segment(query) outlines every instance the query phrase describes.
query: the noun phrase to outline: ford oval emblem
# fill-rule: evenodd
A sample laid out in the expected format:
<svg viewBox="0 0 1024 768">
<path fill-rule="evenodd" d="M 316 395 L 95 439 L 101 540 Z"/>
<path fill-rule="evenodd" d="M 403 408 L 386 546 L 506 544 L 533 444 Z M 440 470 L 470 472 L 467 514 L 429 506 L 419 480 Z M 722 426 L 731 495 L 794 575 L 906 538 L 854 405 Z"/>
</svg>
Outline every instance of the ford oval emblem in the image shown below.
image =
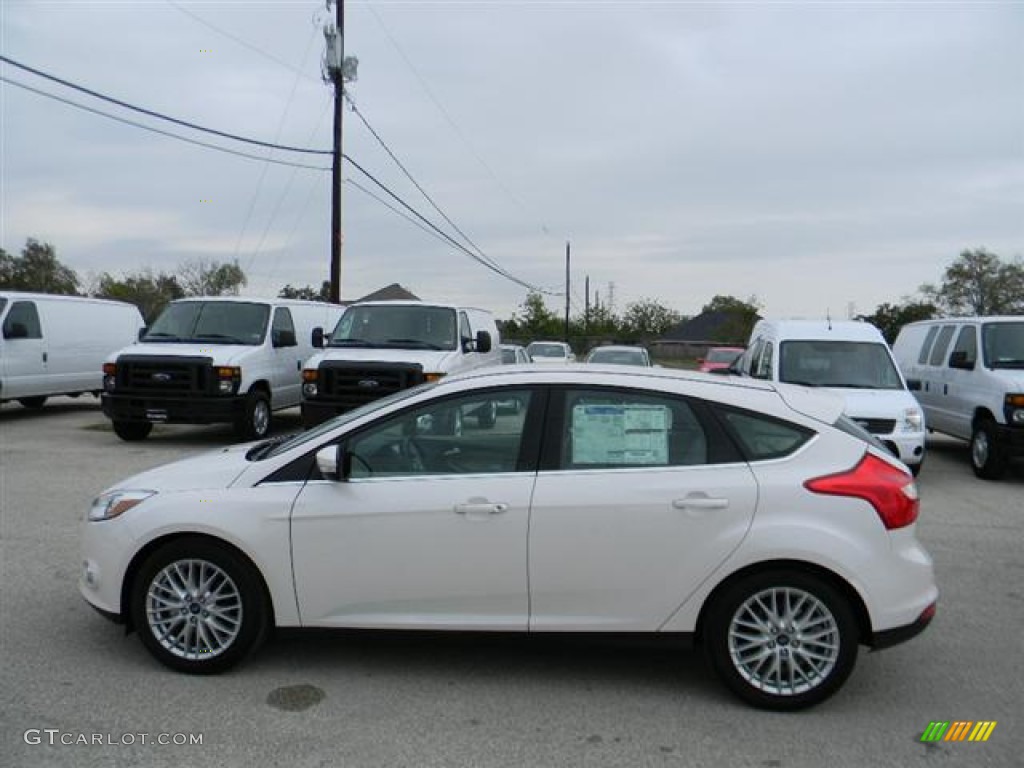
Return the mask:
<svg viewBox="0 0 1024 768">
<path fill-rule="evenodd" d="M 370 379 L 366 379 L 358 381 L 358 386 L 361 388 L 375 388 L 380 386 L 380 382 L 376 380 Z"/>
<path fill-rule="evenodd" d="M 159 372 L 152 374 L 151 378 L 155 381 L 163 383 L 171 382 L 173 376 L 169 373 Z"/>
</svg>

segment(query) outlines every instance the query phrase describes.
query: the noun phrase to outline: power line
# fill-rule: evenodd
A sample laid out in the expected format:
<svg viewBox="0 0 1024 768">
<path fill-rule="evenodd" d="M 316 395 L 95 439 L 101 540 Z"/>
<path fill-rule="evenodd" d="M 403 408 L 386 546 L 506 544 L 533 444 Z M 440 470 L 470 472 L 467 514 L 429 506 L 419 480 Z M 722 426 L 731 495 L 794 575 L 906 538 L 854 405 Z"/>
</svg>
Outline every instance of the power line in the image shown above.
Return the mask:
<svg viewBox="0 0 1024 768">
<path fill-rule="evenodd" d="M 332 150 L 319 150 L 281 145 L 241 136 L 202 126 L 128 103 L 76 84 L 21 63 L 0 54 L 0 60 L 27 72 L 118 106 L 185 127 L 241 142 L 278 150 L 319 155 L 333 155 Z"/>
<path fill-rule="evenodd" d="M 400 209 L 396 207 L 383 198 L 351 178 L 346 178 L 345 183 L 350 185 L 362 192 L 390 210 L 408 221 L 420 229 L 427 234 L 443 242 L 448 243 L 433 230 L 429 228 Z"/>
<path fill-rule="evenodd" d="M 49 93 L 0 75 L 0 80 L 11 85 L 18 87 L 36 94 L 109 119 L 191 144 L 256 161 L 273 163 L 284 166 L 320 171 L 330 171 L 330 168 L 310 165 L 263 157 L 190 138 L 108 113 L 54 94 Z"/>
</svg>

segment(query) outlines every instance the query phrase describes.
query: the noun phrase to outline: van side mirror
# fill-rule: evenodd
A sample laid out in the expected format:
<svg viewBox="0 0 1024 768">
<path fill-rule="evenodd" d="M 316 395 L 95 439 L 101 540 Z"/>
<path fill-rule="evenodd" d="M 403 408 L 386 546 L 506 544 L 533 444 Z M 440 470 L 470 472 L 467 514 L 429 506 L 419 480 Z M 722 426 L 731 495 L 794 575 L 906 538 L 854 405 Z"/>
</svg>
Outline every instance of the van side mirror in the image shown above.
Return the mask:
<svg viewBox="0 0 1024 768">
<path fill-rule="evenodd" d="M 477 331 L 475 345 L 475 351 L 482 353 L 487 353 L 491 351 L 492 345 L 491 337 L 488 331 Z"/>
<path fill-rule="evenodd" d="M 276 348 L 283 347 L 291 347 L 297 345 L 295 334 L 293 330 L 278 329 L 272 331 L 272 346 Z"/>
<path fill-rule="evenodd" d="M 965 370 L 973 370 L 975 367 L 975 361 L 968 359 L 968 353 L 964 350 L 959 350 L 952 353 L 949 360 L 949 367 L 951 368 Z"/>
<path fill-rule="evenodd" d="M 314 348 L 321 349 L 324 347 L 324 333 L 322 327 L 317 326 L 313 328 L 311 336 L 311 343 Z"/>
<path fill-rule="evenodd" d="M 137 340 L 142 341 L 148 331 L 148 326 L 144 326 L 139 329 L 137 335 Z"/>
<path fill-rule="evenodd" d="M 909 391 L 922 391 L 922 381 L 915 379 L 907 379 L 906 383 Z"/>
</svg>

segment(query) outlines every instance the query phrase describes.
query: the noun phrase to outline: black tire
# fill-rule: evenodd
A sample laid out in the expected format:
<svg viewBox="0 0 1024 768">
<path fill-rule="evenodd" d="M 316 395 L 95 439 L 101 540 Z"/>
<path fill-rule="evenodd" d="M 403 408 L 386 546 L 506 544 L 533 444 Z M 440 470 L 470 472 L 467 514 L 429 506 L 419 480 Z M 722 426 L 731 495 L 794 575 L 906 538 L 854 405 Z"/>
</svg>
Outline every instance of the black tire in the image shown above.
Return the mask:
<svg viewBox="0 0 1024 768">
<path fill-rule="evenodd" d="M 189 537 L 172 541 L 150 555 L 139 570 L 131 589 L 130 608 L 132 620 L 146 649 L 162 664 L 177 671 L 193 674 L 215 674 L 223 672 L 240 662 L 256 649 L 266 636 L 269 612 L 261 579 L 253 566 L 244 558 L 226 547 L 208 539 Z M 188 589 L 201 584 L 207 587 L 205 595 Z"/>
<path fill-rule="evenodd" d="M 484 429 L 490 429 L 495 426 L 497 418 L 497 403 L 494 401 L 488 401 L 477 411 L 477 420 L 479 428 Z"/>
<path fill-rule="evenodd" d="M 118 437 L 125 441 L 131 442 L 144 440 L 151 433 L 153 425 L 149 422 L 131 422 L 114 420 L 112 425 L 115 433 Z"/>
<path fill-rule="evenodd" d="M 909 469 L 910 469 L 912 474 L 915 478 L 918 477 L 923 467 L 923 459 L 922 461 L 912 465 L 908 465 Z"/>
<path fill-rule="evenodd" d="M 245 402 L 242 416 L 235 422 L 235 433 L 244 440 L 261 440 L 269 434 L 271 427 L 272 415 L 269 396 L 263 390 L 253 390 L 248 395 Z"/>
<path fill-rule="evenodd" d="M 17 401 L 24 407 L 30 409 L 38 409 L 42 408 L 47 400 L 47 396 L 34 396 L 32 397 L 21 398 Z"/>
<path fill-rule="evenodd" d="M 818 704 L 833 694 L 842 686 L 854 667 L 858 651 L 858 629 L 853 612 L 846 598 L 826 580 L 795 571 L 778 570 L 756 574 L 728 586 L 709 607 L 703 641 L 709 663 L 725 685 L 746 702 L 760 708 L 781 711 L 798 710 Z M 783 600 L 796 611 L 796 620 L 787 624 Z M 743 632 L 732 632 L 734 626 Z"/>
<path fill-rule="evenodd" d="M 1001 478 L 1006 472 L 1008 461 L 1005 451 L 999 443 L 996 423 L 990 419 L 986 419 L 975 425 L 970 444 L 970 454 L 972 467 L 975 473 L 979 478 L 995 480 Z"/>
</svg>

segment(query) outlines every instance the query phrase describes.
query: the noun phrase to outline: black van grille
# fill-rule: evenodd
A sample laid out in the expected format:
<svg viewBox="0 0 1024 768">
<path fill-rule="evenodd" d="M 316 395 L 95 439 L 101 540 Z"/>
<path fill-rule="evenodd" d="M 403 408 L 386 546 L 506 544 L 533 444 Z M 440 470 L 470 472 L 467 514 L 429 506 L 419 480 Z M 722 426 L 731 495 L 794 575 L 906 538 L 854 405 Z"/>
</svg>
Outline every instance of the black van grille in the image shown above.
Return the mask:
<svg viewBox="0 0 1024 768">
<path fill-rule="evenodd" d="M 895 427 L 896 421 L 893 419 L 851 417 L 853 421 L 868 431 L 869 433 L 877 435 L 887 435 L 892 433 Z"/>
<path fill-rule="evenodd" d="M 213 380 L 212 359 L 208 357 L 167 357 L 122 355 L 117 362 L 117 389 L 124 392 L 147 393 L 190 394 L 208 394 L 212 392 Z"/>
<path fill-rule="evenodd" d="M 390 394 L 420 384 L 425 380 L 422 368 L 419 364 L 395 363 L 372 363 L 337 361 L 324 361 L 319 367 L 318 398 L 333 401 L 345 411 Z"/>
</svg>

